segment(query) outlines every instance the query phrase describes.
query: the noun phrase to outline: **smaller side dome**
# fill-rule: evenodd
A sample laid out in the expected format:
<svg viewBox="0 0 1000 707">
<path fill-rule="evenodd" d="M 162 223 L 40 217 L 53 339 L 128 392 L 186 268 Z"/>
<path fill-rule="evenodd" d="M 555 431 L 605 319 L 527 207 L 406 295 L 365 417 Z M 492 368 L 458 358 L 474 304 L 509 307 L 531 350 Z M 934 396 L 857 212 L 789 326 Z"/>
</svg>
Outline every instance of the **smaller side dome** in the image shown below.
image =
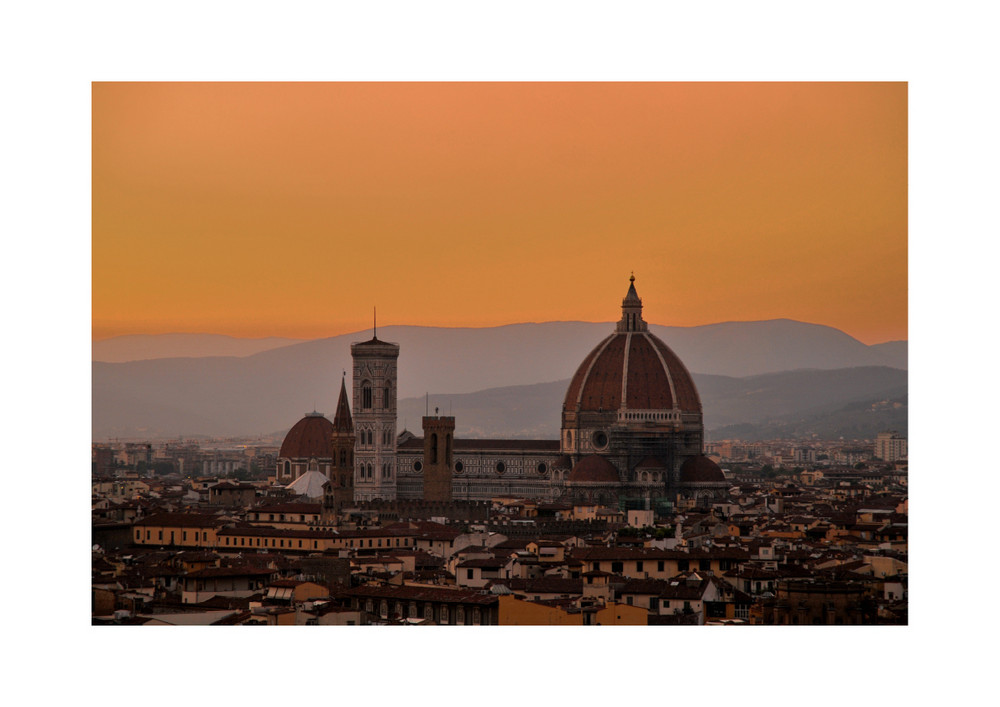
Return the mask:
<svg viewBox="0 0 1000 707">
<path fill-rule="evenodd" d="M 569 483 L 620 483 L 620 478 L 617 470 L 604 456 L 593 454 L 584 457 L 572 467 L 568 479 Z"/>
<path fill-rule="evenodd" d="M 286 435 L 279 452 L 279 458 L 297 459 L 308 458 L 327 459 L 333 457 L 332 435 L 335 429 L 333 424 L 321 413 L 312 412 L 307 414 L 292 427 Z"/>
<path fill-rule="evenodd" d="M 703 455 L 699 455 L 688 459 L 681 466 L 679 479 L 680 483 L 696 483 L 725 482 L 726 480 L 721 469 L 714 461 Z"/>
</svg>

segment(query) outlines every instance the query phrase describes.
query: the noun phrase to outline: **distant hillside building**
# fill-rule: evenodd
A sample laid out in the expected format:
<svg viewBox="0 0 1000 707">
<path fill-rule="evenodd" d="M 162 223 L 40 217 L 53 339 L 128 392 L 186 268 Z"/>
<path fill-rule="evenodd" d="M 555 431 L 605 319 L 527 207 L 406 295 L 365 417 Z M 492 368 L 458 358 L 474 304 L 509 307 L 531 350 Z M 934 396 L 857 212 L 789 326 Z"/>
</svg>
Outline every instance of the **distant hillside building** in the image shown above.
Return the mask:
<svg viewBox="0 0 1000 707">
<path fill-rule="evenodd" d="M 888 462 L 893 462 L 907 458 L 907 439 L 901 436 L 898 432 L 893 430 L 878 433 L 875 444 L 875 449 L 874 456 L 878 459 Z"/>
</svg>

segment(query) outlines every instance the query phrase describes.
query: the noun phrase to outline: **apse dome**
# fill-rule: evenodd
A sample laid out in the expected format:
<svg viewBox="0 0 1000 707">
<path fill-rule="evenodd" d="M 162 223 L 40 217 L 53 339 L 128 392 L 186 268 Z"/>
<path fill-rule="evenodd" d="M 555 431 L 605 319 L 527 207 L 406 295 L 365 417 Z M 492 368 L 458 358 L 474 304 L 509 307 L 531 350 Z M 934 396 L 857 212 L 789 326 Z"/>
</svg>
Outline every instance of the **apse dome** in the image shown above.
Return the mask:
<svg viewBox="0 0 1000 707">
<path fill-rule="evenodd" d="M 711 459 L 703 455 L 699 455 L 688 459 L 681 465 L 679 482 L 683 484 L 704 483 L 714 482 L 713 483 L 726 481 L 724 474 L 719 466 Z"/>
<path fill-rule="evenodd" d="M 571 483 L 619 483 L 620 479 L 617 469 L 605 458 L 595 453 L 584 457 L 574 465 L 567 480 Z"/>
</svg>

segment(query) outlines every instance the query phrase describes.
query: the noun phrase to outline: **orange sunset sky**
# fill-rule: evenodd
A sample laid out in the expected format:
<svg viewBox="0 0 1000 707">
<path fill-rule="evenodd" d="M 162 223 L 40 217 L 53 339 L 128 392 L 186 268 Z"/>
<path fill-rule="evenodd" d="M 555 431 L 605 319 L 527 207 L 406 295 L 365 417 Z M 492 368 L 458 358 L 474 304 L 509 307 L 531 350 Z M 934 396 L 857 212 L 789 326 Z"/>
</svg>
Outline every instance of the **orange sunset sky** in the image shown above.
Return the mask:
<svg viewBox="0 0 1000 707">
<path fill-rule="evenodd" d="M 93 338 L 142 333 L 204 332 L 246 337 L 324 337 L 370 328 L 374 305 L 381 325 L 488 326 L 527 321 L 615 321 L 633 270 L 648 322 L 686 327 L 723 321 L 789 318 L 834 326 L 869 344 L 907 338 L 907 87 L 905 83 L 560 83 L 97 83 L 93 87 Z"/>
</svg>

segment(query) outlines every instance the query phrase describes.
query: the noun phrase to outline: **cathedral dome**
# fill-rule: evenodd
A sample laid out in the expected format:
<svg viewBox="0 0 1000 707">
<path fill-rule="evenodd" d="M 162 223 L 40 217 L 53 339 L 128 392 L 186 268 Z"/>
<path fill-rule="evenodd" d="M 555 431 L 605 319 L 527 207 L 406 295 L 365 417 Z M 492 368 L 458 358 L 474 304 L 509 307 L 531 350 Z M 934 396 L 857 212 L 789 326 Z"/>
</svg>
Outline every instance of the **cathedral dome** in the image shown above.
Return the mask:
<svg viewBox="0 0 1000 707">
<path fill-rule="evenodd" d="M 636 294 L 633 279 L 622 305 L 623 314 L 615 332 L 599 343 L 582 362 L 571 381 L 563 404 L 566 411 L 671 410 L 692 413 L 702 413 L 701 402 L 691 376 L 679 358 L 664 342 L 649 332 L 641 314 L 641 301 Z"/>
<path fill-rule="evenodd" d="M 308 414 L 295 424 L 286 435 L 280 449 L 279 457 L 290 459 L 313 458 L 333 458 L 332 436 L 335 430 L 334 424 L 321 413 L 314 412 Z"/>
<path fill-rule="evenodd" d="M 572 483 L 586 482 L 591 483 L 619 483 L 620 479 L 617 469 L 605 458 L 595 453 L 584 457 L 574 465 L 567 480 Z"/>
<path fill-rule="evenodd" d="M 692 483 L 725 482 L 726 480 L 721 469 L 714 461 L 703 455 L 700 455 L 686 460 L 681 467 L 679 479 L 680 483 Z"/>
</svg>

